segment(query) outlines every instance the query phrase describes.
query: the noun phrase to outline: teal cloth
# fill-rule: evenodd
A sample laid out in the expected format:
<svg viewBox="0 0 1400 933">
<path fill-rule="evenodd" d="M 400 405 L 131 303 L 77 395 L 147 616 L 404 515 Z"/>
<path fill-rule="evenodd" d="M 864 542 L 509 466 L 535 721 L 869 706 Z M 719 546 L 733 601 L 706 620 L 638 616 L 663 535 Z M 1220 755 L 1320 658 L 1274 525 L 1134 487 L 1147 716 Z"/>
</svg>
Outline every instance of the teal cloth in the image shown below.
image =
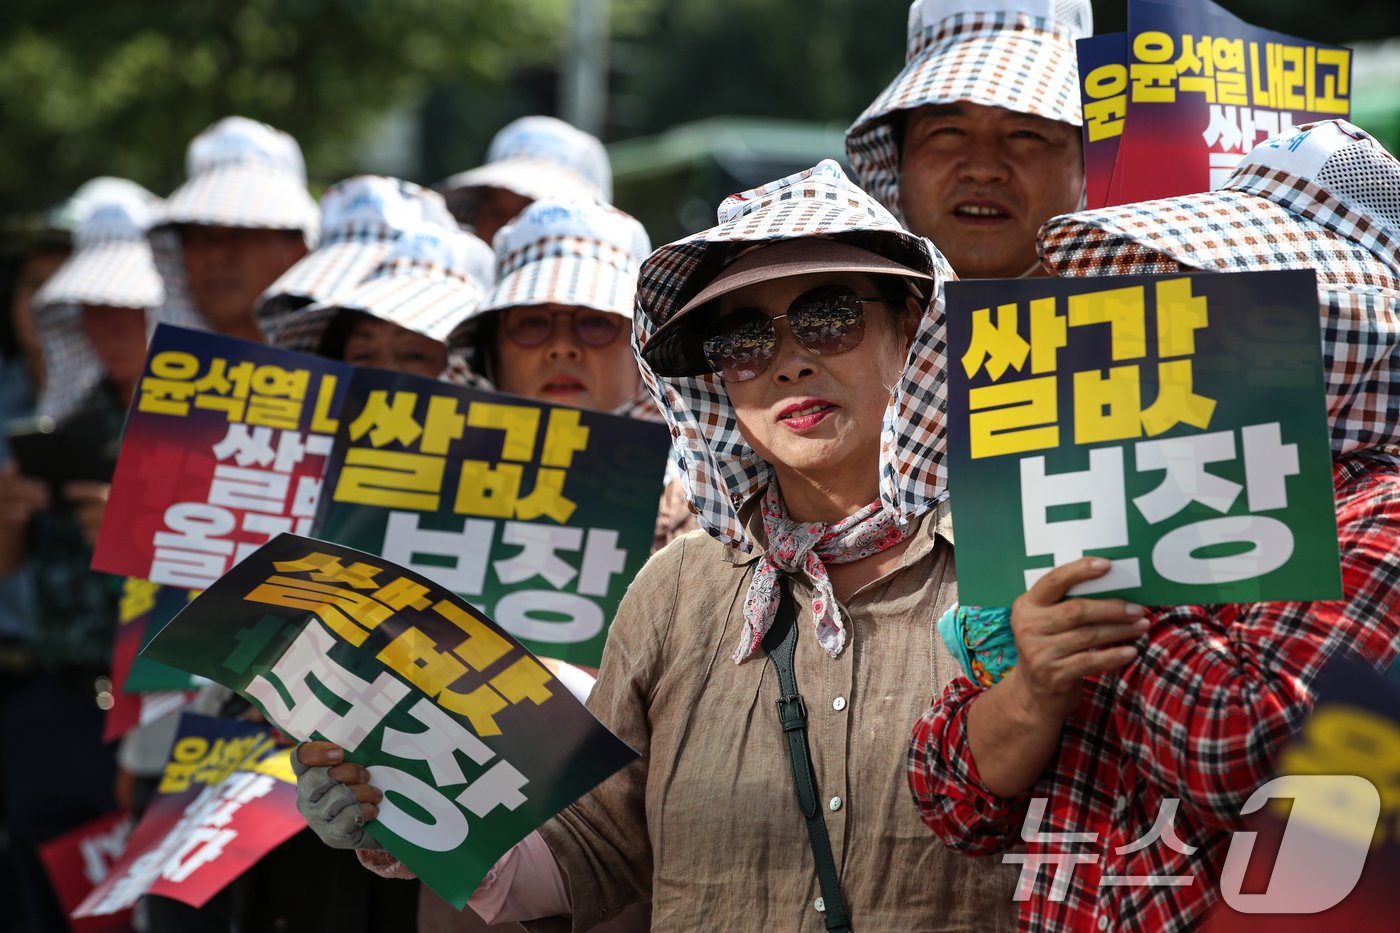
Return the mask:
<svg viewBox="0 0 1400 933">
<path fill-rule="evenodd" d="M 951 654 L 958 660 L 969 680 L 988 688 L 999 681 L 1017 664 L 1017 654 L 1009 609 L 965 606 L 956 604 L 945 612 L 938 622 L 939 633 Z"/>
</svg>

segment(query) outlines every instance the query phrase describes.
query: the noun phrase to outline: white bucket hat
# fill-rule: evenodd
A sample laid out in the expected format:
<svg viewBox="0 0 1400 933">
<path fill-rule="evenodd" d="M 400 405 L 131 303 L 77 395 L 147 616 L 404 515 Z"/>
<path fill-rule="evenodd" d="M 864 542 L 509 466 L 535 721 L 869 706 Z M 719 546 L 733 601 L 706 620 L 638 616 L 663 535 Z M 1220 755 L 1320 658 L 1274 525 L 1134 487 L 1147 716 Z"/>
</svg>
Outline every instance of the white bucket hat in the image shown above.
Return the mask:
<svg viewBox="0 0 1400 933">
<path fill-rule="evenodd" d="M 1043 263 L 1058 276 L 1086 276 L 1173 272 L 1184 268 L 1231 272 L 1304 268 L 1316 272 L 1322 321 L 1323 351 L 1334 454 L 1365 447 L 1394 446 L 1400 419 L 1400 267 L 1400 162 L 1367 133 L 1342 119 L 1307 124 L 1256 145 L 1218 190 L 1074 213 L 1053 218 L 1042 227 L 1038 244 Z"/>
<path fill-rule="evenodd" d="M 445 343 L 455 327 L 479 305 L 492 281 L 493 259 L 490 248 L 476 236 L 453 227 L 449 228 L 431 223 L 422 223 L 402 232 L 380 264 L 357 285 L 341 294 L 334 302 L 312 305 L 282 318 L 279 330 L 268 334 L 270 341 L 282 347 L 303 352 L 319 352 L 329 324 L 343 311 L 358 311 Z"/>
<path fill-rule="evenodd" d="M 328 189 L 321 198 L 321 224 L 316 249 L 292 266 L 263 293 L 254 316 L 269 337 L 283 327 L 282 318 L 307 305 L 332 303 L 367 276 L 385 257 L 402 232 L 428 222 L 451 230 L 457 227 L 440 194 L 407 181 L 372 175 L 363 175 L 342 180 Z"/>
<path fill-rule="evenodd" d="M 305 165 L 300 148 L 290 135 L 260 122 L 233 115 L 220 120 L 197 136 L 187 151 L 187 181 L 170 196 L 150 237 L 158 266 L 166 286 L 166 300 L 158 318 L 164 322 L 199 328 L 207 326 L 194 308 L 185 279 L 178 225 L 200 225 L 238 228 L 300 231 L 309 246 L 314 245 L 320 210 L 306 188 Z"/>
<path fill-rule="evenodd" d="M 727 269 L 739 269 L 754 246 L 814 237 L 832 241 L 812 250 L 825 256 L 838 251 L 846 255 L 841 268 L 852 268 L 850 246 L 866 260 L 892 260 L 878 271 L 915 281 L 928 300 L 901 376 L 885 412 L 881 435 L 880 496 L 883 507 L 901 523 L 914 519 L 947 496 L 943 430 L 946 416 L 946 342 L 943 283 L 956 276 L 933 244 L 904 230 L 887 210 L 848 179 L 838 164 L 826 159 L 813 168 L 727 198 L 718 208 L 719 225 L 657 249 L 641 267 L 633 339 L 645 380 L 672 431 L 674 460 L 698 523 L 721 542 L 747 548 L 750 543 L 737 513 L 740 506 L 770 483 L 773 468 L 743 440 L 725 385 L 715 373 L 665 377 L 656 371 L 685 367 L 688 324 L 695 318 L 693 301 Z M 789 270 L 795 274 L 807 267 L 795 262 Z"/>
<path fill-rule="evenodd" d="M 102 377 L 101 365 L 78 324 L 83 304 L 152 310 L 159 307 L 164 297 L 162 281 L 156 270 L 146 233 L 162 207 L 160 199 L 136 183 L 122 179 L 102 178 L 86 183 L 71 200 L 82 203 L 85 216 L 75 229 L 73 253 L 34 296 L 35 318 L 49 379 L 39 397 L 38 412 L 59 420 L 79 407 Z"/>
<path fill-rule="evenodd" d="M 493 241 L 498 279 L 477 313 L 482 314 L 507 308 L 552 303 L 579 306 L 632 318 L 638 269 L 651 250 L 650 240 L 641 222 L 614 207 L 590 201 L 537 200 L 498 232 Z"/>
<path fill-rule="evenodd" d="M 514 307 L 554 304 L 582 307 L 633 318 L 639 268 L 651 250 L 649 237 L 640 221 L 613 207 L 591 200 L 545 200 L 536 201 L 498 232 L 493 241 L 498 279 L 482 303 L 457 326 L 449 340 L 482 379 L 488 376 L 479 345 L 480 328 L 487 315 Z M 612 412 L 619 415 L 654 420 L 660 417 L 647 390 L 641 385 L 637 395 Z"/>
<path fill-rule="evenodd" d="M 909 11 L 905 67 L 846 132 L 846 156 L 866 190 L 898 217 L 903 217 L 899 200 L 900 156 L 895 117 L 905 111 L 929 105 L 967 102 L 1030 114 L 1077 126 L 1082 124 L 1076 40 L 1093 35 L 1092 11 L 1088 0 L 914 0 Z"/>
<path fill-rule="evenodd" d="M 596 137 L 554 117 L 536 115 L 519 118 L 503 128 L 493 137 L 483 166 L 449 177 L 440 187 L 445 191 L 477 187 L 493 187 L 505 189 L 532 200 L 549 198 L 592 199 L 608 203 L 612 197 L 612 173 L 605 147 Z"/>
</svg>

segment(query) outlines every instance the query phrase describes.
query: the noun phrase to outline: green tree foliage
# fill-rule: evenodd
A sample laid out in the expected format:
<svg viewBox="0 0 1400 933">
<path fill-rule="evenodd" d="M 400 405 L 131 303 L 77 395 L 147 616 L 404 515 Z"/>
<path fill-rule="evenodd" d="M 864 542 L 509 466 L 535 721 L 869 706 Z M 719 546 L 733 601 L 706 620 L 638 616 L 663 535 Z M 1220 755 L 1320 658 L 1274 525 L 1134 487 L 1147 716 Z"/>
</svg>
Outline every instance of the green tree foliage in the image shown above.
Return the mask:
<svg viewBox="0 0 1400 933">
<path fill-rule="evenodd" d="M 94 174 L 130 177 L 163 194 L 183 178 L 185 146 L 196 133 L 223 115 L 238 113 L 290 131 L 301 141 L 313 179 L 325 184 L 356 169 L 351 150 L 386 109 L 421 98 L 430 82 L 453 80 L 487 85 L 526 63 L 556 58 L 567 11 L 567 0 L 87 0 L 63 4 L 45 0 L 8 0 L 0 44 L 0 213 L 51 205 Z"/>
</svg>

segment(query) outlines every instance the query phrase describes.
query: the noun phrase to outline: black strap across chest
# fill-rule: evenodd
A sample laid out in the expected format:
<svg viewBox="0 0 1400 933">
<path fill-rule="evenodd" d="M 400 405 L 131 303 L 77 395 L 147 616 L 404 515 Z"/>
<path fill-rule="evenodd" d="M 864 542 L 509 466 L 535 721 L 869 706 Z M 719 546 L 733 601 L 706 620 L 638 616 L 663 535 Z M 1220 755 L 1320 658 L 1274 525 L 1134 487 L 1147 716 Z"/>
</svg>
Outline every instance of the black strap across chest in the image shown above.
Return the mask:
<svg viewBox="0 0 1400 933">
<path fill-rule="evenodd" d="M 780 696 L 776 702 L 780 722 L 785 735 L 799 808 L 805 820 L 824 904 L 826 929 L 835 933 L 851 933 L 852 929 L 840 889 L 839 876 L 834 860 L 807 743 L 806 707 L 796 685 L 794 660 L 797 640 L 796 611 L 785 579 L 780 586 L 780 600 L 773 625 L 762 641 L 777 674 Z"/>
</svg>

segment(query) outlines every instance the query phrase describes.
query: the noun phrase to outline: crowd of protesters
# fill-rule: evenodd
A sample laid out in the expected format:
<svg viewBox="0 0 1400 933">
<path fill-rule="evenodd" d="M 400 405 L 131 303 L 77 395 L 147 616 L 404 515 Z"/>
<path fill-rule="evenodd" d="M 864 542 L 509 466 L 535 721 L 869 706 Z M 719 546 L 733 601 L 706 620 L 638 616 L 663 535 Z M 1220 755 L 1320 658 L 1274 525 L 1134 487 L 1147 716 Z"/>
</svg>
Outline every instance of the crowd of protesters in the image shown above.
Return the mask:
<svg viewBox="0 0 1400 933">
<path fill-rule="evenodd" d="M 714 226 L 654 250 L 641 223 L 613 206 L 607 153 L 597 139 L 548 116 L 522 117 L 497 133 L 484 164 L 430 189 L 378 175 L 346 178 L 312 199 L 299 146 L 288 133 L 238 116 L 221 119 L 189 144 L 186 181 L 165 200 L 120 178 L 90 181 L 63 208 L 70 236 L 35 237 L 23 257 L 11 306 L 16 346 L 0 373 L 0 414 L 81 425 L 94 459 L 113 460 L 154 324 L 168 322 L 340 360 L 667 424 L 673 441 L 653 553 L 619 606 L 596 677 L 558 667 L 602 723 L 641 755 L 506 853 L 460 913 L 420 883 L 365 831 L 383 798 L 370 773 L 325 741 L 293 750 L 307 831 L 285 843 L 202 909 L 147 896 L 137 923 L 152 932 L 288 930 L 846 930 L 1192 930 L 1208 916 L 1242 803 L 1274 773 L 1280 751 L 1308 716 L 1321 667 L 1343 653 L 1387 670 L 1400 647 L 1400 368 L 1400 163 L 1369 135 L 1341 119 L 1304 127 L 1303 158 L 1259 146 L 1217 191 L 1087 211 L 1075 40 L 1093 34 L 1088 0 L 914 0 L 904 68 L 846 132 L 847 170 L 833 160 L 725 199 Z M 1068 595 L 1108 569 L 1090 557 L 1054 569 L 992 622 L 1000 649 L 973 670 L 958 601 L 945 457 L 947 343 L 943 287 L 953 279 L 1315 269 L 1345 598 L 1324 603 L 1151 607 Z M 0 466 L 0 794 L 17 930 L 68 929 L 36 855 L 39 844 L 119 805 L 139 812 L 154 790 L 174 737 L 174 715 L 139 727 L 114 748 L 102 741 L 119 586 L 88 567 L 109 491 L 98 462 L 59 483 Z M 1056 891 L 1049 871 L 1018 893 L 1019 868 L 1000 853 L 1073 832 L 1093 834 L 1103 861 Z M 253 716 L 240 696 L 211 687 L 195 707 L 220 716 Z M 1178 846 L 1137 848 L 1172 801 Z M 1195 875 L 1193 886 L 1105 885 L 1107 875 Z M 806 734 L 800 757 L 783 731 L 800 718 Z M 778 701 L 800 691 L 802 710 Z"/>
</svg>

